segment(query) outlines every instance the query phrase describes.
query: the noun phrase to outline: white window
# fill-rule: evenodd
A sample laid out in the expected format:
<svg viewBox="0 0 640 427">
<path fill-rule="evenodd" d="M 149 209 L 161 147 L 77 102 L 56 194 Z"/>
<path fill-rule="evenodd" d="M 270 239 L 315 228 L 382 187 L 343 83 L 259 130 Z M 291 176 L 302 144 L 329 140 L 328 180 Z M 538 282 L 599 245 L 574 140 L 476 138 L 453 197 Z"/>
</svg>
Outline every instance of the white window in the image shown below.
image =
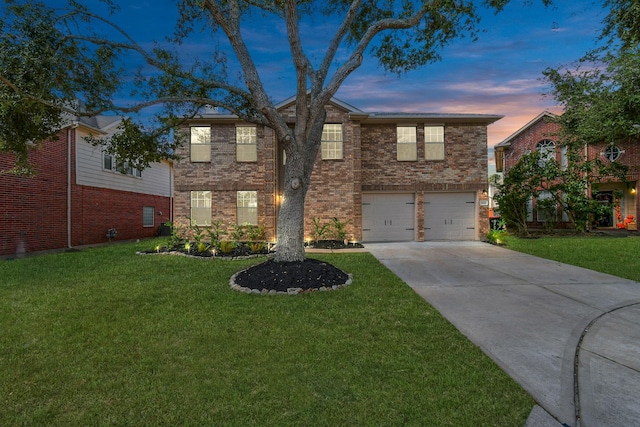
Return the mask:
<svg viewBox="0 0 640 427">
<path fill-rule="evenodd" d="M 553 206 L 550 208 L 543 208 L 541 202 L 547 200 L 549 200 L 553 197 L 549 191 L 541 191 L 537 197 L 536 210 L 537 222 L 548 222 L 557 220 L 557 207 Z"/>
<path fill-rule="evenodd" d="M 323 160 L 336 159 L 343 159 L 343 149 L 342 124 L 324 124 L 321 143 L 321 155 Z"/>
<path fill-rule="evenodd" d="M 155 211 L 154 207 L 144 206 L 143 209 L 143 227 L 154 227 Z"/>
<path fill-rule="evenodd" d="M 257 135 L 255 126 L 240 126 L 236 128 L 236 146 L 237 162 L 253 162 L 257 161 Z"/>
<path fill-rule="evenodd" d="M 417 160 L 417 130 L 415 126 L 397 126 L 397 161 L 413 161 Z"/>
<path fill-rule="evenodd" d="M 257 191 L 237 191 L 237 225 L 258 225 L 257 195 Z"/>
<path fill-rule="evenodd" d="M 126 175 L 137 177 L 142 177 L 142 172 L 138 169 L 131 167 L 128 162 L 123 162 L 117 161 L 115 156 L 107 153 L 103 151 L 103 169 L 107 171 L 117 172 L 121 174 Z"/>
<path fill-rule="evenodd" d="M 532 222 L 533 220 L 533 198 L 531 197 L 529 197 L 526 203 L 526 210 L 527 214 L 526 219 L 527 222 Z"/>
<path fill-rule="evenodd" d="M 212 195 L 211 191 L 191 191 L 191 212 L 190 216 L 191 220 L 191 225 L 207 226 L 211 225 L 211 205 Z"/>
<path fill-rule="evenodd" d="M 424 130 L 425 136 L 425 160 L 445 160 L 444 128 L 444 126 L 425 126 Z"/>
<path fill-rule="evenodd" d="M 614 162 L 618 160 L 624 152 L 624 151 L 619 148 L 618 146 L 613 145 L 609 146 L 608 146 L 602 154 L 605 158 L 612 162 Z"/>
<path fill-rule="evenodd" d="M 548 162 L 551 160 L 555 160 L 556 156 L 555 151 L 555 143 L 550 140 L 542 140 L 536 144 L 536 150 L 540 153 L 540 157 L 539 162 L 540 166 L 544 166 Z"/>
<path fill-rule="evenodd" d="M 192 162 L 211 162 L 211 127 L 190 127 L 190 158 Z"/>
</svg>

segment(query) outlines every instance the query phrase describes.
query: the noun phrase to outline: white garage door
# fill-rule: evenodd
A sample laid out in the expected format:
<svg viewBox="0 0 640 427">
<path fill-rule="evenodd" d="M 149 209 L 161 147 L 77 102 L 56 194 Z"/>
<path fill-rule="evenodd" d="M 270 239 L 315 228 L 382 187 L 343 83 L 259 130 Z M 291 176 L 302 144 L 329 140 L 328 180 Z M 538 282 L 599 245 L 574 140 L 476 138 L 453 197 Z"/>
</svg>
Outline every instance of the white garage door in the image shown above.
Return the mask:
<svg viewBox="0 0 640 427">
<path fill-rule="evenodd" d="M 363 236 L 363 241 L 367 242 L 388 241 L 413 241 L 415 237 L 415 203 L 413 194 L 363 194 L 362 212 Z"/>
<path fill-rule="evenodd" d="M 476 197 L 475 193 L 425 193 L 424 210 L 425 240 L 473 240 L 477 239 L 476 230 Z"/>
</svg>

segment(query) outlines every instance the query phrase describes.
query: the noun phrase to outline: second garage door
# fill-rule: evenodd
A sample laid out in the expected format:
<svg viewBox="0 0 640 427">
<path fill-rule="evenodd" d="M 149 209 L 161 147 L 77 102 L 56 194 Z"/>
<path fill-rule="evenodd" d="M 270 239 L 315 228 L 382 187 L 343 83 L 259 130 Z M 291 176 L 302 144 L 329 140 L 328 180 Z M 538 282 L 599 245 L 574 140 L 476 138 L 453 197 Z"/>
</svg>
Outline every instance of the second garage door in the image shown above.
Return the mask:
<svg viewBox="0 0 640 427">
<path fill-rule="evenodd" d="M 425 240 L 474 240 L 477 238 L 476 233 L 476 193 L 425 193 L 424 210 Z"/>
<path fill-rule="evenodd" d="M 386 241 L 413 241 L 415 238 L 415 203 L 413 194 L 363 194 L 362 215 L 363 241 L 367 242 Z"/>
</svg>

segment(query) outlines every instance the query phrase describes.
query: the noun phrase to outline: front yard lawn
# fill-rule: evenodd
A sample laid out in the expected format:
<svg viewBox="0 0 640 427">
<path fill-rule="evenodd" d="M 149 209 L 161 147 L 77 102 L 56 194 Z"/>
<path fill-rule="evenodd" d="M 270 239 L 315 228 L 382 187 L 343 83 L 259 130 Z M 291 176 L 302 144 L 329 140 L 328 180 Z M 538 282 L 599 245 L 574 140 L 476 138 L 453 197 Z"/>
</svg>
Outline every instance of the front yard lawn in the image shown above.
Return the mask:
<svg viewBox="0 0 640 427">
<path fill-rule="evenodd" d="M 518 251 L 561 262 L 582 267 L 628 279 L 640 281 L 640 263 L 637 258 L 640 253 L 640 237 L 614 237 L 597 235 L 569 236 L 544 236 L 537 238 L 519 238 L 512 236 L 504 236 L 502 239 L 508 248 Z"/>
<path fill-rule="evenodd" d="M 420 297 L 367 253 L 316 255 L 355 276 L 353 284 L 341 290 L 293 296 L 266 296 L 245 294 L 229 290 L 229 277 L 235 272 L 261 260 L 232 261 L 165 256 L 138 256 L 135 251 L 151 248 L 154 242 L 146 241 L 0 262 L 0 419 L 4 425 L 116 425 L 335 426 L 339 425 L 466 426 L 523 425 L 534 403 L 522 389 Z"/>
</svg>

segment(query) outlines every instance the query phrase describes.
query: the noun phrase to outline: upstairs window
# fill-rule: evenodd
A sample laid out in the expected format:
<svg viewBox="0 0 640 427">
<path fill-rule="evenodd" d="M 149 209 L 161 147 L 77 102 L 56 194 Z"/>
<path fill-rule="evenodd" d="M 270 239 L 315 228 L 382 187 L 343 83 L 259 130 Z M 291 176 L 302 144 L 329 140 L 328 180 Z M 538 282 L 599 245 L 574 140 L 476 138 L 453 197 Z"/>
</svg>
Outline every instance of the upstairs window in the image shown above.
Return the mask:
<svg viewBox="0 0 640 427">
<path fill-rule="evenodd" d="M 397 161 L 413 161 L 417 160 L 417 130 L 415 126 L 397 126 Z"/>
<path fill-rule="evenodd" d="M 108 171 L 117 172 L 126 175 L 137 177 L 139 178 L 142 177 L 142 172 L 138 169 L 131 167 L 128 162 L 122 162 L 117 160 L 115 156 L 104 152 L 103 155 L 103 169 Z"/>
<path fill-rule="evenodd" d="M 540 159 L 539 161 L 541 166 L 543 166 L 551 160 L 555 160 L 556 156 L 555 151 L 555 143 L 550 140 L 542 140 L 536 144 L 536 149 L 540 154 Z"/>
<path fill-rule="evenodd" d="M 236 129 L 236 160 L 239 162 L 253 162 L 257 161 L 257 135 L 255 126 L 238 126 Z"/>
<path fill-rule="evenodd" d="M 211 226 L 211 211 L 212 191 L 191 191 L 191 210 L 190 215 L 191 221 L 191 225 L 206 226 Z"/>
<path fill-rule="evenodd" d="M 192 162 L 211 162 L 211 127 L 190 127 L 190 158 Z"/>
<path fill-rule="evenodd" d="M 605 158 L 612 162 L 614 162 L 618 160 L 624 152 L 624 151 L 620 149 L 620 147 L 613 145 L 611 145 L 606 148 L 602 154 Z"/>
<path fill-rule="evenodd" d="M 425 126 L 424 130 L 425 136 L 425 160 L 445 160 L 444 128 L 444 126 Z"/>
<path fill-rule="evenodd" d="M 339 159 L 343 159 L 343 147 L 342 124 L 324 124 L 321 142 L 321 155 L 323 160 Z"/>
</svg>

